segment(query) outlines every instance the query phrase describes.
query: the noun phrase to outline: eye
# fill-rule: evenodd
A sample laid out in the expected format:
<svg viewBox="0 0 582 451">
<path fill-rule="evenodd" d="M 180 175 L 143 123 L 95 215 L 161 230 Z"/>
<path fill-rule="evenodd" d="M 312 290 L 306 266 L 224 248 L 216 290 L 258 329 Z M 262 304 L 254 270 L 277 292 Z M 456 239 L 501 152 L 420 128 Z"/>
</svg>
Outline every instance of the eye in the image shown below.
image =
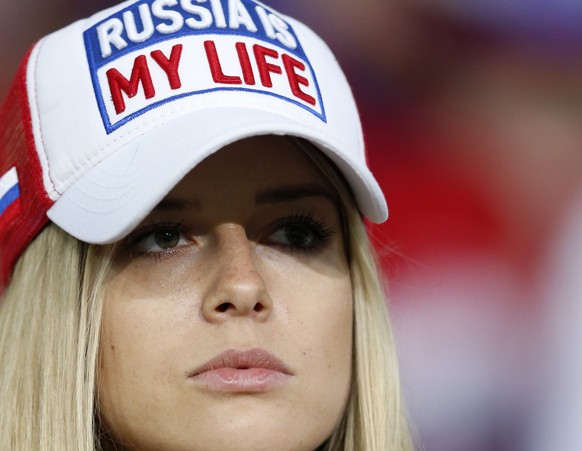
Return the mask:
<svg viewBox="0 0 582 451">
<path fill-rule="evenodd" d="M 323 246 L 334 233 L 334 230 L 322 221 L 314 220 L 312 215 L 297 215 L 280 220 L 275 226 L 275 231 L 268 236 L 268 243 L 276 244 L 294 250 L 309 251 L 318 249 Z"/>
<path fill-rule="evenodd" d="M 272 234 L 270 236 L 270 241 L 292 247 L 304 248 L 313 245 L 317 238 L 313 230 L 305 224 L 290 224 L 282 226 Z"/>
<path fill-rule="evenodd" d="M 129 244 L 132 254 L 144 255 L 155 254 L 160 254 L 172 252 L 183 246 L 189 245 L 191 241 L 181 229 L 178 225 L 156 225 L 152 228 L 137 233 L 136 236 L 131 238 Z"/>
<path fill-rule="evenodd" d="M 180 232 L 176 230 L 158 230 L 145 237 L 140 243 L 140 247 L 145 248 L 152 250 L 152 248 L 157 248 L 157 250 L 166 250 L 174 248 L 179 245 L 182 240 Z"/>
</svg>

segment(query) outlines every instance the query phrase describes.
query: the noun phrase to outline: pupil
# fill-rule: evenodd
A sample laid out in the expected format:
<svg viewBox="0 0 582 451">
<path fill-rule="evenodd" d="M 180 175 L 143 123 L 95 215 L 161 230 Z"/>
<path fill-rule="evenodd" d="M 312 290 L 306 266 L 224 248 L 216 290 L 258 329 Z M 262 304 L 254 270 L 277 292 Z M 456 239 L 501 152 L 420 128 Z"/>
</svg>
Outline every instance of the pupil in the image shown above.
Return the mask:
<svg viewBox="0 0 582 451">
<path fill-rule="evenodd" d="M 179 233 L 172 231 L 160 231 L 155 234 L 155 239 L 156 243 L 160 248 L 165 249 L 169 249 L 174 247 L 178 244 L 179 240 Z"/>
<path fill-rule="evenodd" d="M 308 228 L 304 226 L 298 225 L 293 226 L 289 226 L 286 230 L 286 238 L 291 245 L 303 247 L 311 243 L 311 239 L 310 232 Z"/>
</svg>

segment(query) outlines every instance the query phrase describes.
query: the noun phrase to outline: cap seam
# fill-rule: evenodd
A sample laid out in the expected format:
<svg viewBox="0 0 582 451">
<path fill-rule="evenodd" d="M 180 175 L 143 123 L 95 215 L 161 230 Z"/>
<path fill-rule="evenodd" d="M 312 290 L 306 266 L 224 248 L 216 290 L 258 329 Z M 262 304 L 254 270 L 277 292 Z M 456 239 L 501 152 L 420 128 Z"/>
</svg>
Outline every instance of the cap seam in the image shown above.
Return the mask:
<svg viewBox="0 0 582 451">
<path fill-rule="evenodd" d="M 46 149 L 46 145 L 44 137 L 42 119 L 41 121 L 40 107 L 38 95 L 38 74 L 39 72 L 38 67 L 42 48 L 46 42 L 44 38 L 38 43 L 37 56 L 34 58 L 33 77 L 34 82 L 32 87 L 33 91 L 35 107 L 35 115 L 38 122 L 38 128 L 39 140 L 41 144 L 41 148 L 40 150 L 43 154 L 47 169 L 47 176 L 51 184 L 49 196 L 52 200 L 52 195 L 55 194 L 60 196 L 62 194 L 57 190 L 55 181 L 53 178 L 50 163 Z"/>
</svg>

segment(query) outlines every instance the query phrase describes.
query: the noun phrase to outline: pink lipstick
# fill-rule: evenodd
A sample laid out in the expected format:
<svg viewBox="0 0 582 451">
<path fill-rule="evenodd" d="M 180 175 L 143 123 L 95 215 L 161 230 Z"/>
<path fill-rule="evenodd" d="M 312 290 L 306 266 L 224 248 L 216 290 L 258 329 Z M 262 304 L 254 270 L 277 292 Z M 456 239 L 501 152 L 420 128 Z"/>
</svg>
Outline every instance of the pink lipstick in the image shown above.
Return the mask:
<svg viewBox="0 0 582 451">
<path fill-rule="evenodd" d="M 293 375 L 289 368 L 280 360 L 265 350 L 257 348 L 243 351 L 237 350 L 228 350 L 218 355 L 190 373 L 189 378 L 210 390 L 231 393 L 255 393 L 266 392 L 282 385 Z"/>
</svg>

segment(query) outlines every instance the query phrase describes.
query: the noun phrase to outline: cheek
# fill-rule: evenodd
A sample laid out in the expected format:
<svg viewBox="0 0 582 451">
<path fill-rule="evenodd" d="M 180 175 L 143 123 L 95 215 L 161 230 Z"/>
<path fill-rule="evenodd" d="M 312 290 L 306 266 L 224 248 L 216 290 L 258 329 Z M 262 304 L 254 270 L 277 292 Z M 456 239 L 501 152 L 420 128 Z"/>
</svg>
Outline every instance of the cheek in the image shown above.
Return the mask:
<svg viewBox="0 0 582 451">
<path fill-rule="evenodd" d="M 287 283 L 279 281 L 277 289 L 273 289 L 274 296 L 279 299 L 278 308 L 284 310 L 281 314 L 287 317 L 288 330 L 281 329 L 279 336 L 285 341 L 284 345 L 296 351 L 302 363 L 302 374 L 306 390 L 303 398 L 298 401 L 317 410 L 316 417 L 327 422 L 327 428 L 333 429 L 341 417 L 349 395 L 352 370 L 353 312 L 351 283 L 347 271 L 343 275 L 331 278 L 324 278 L 319 275 L 312 278 L 299 274 L 287 277 Z"/>
<path fill-rule="evenodd" d="M 322 378 L 330 377 L 325 383 L 336 383 L 338 391 L 348 383 L 351 372 L 353 313 L 351 290 L 349 282 L 340 284 L 334 281 L 335 291 L 323 284 L 320 290 L 314 291 L 311 296 L 304 295 L 309 305 L 304 309 L 305 313 L 301 324 L 295 332 L 304 342 L 305 350 L 314 368 L 320 368 Z"/>
<path fill-rule="evenodd" d="M 169 388 L 172 383 L 171 370 L 173 366 L 178 337 L 166 331 L 174 329 L 177 313 L 169 307 L 173 303 L 161 303 L 150 297 L 140 297 L 143 292 L 139 287 L 144 285 L 132 283 L 118 284 L 114 282 L 109 285 L 104 303 L 99 356 L 99 402 L 102 420 L 113 436 L 122 437 L 126 441 L 139 443 L 136 433 L 140 424 L 151 424 L 152 406 L 173 403 L 175 396 Z"/>
<path fill-rule="evenodd" d="M 338 340 L 338 348 L 347 342 L 351 342 L 351 336 L 353 312 L 353 307 L 351 291 L 351 286 L 349 279 L 328 281 L 318 279 L 312 284 L 304 282 L 289 288 L 286 294 L 282 294 L 280 298 L 290 299 L 285 304 L 289 312 L 290 323 L 295 327 L 298 336 L 308 342 L 325 342 L 332 346 Z"/>
</svg>

